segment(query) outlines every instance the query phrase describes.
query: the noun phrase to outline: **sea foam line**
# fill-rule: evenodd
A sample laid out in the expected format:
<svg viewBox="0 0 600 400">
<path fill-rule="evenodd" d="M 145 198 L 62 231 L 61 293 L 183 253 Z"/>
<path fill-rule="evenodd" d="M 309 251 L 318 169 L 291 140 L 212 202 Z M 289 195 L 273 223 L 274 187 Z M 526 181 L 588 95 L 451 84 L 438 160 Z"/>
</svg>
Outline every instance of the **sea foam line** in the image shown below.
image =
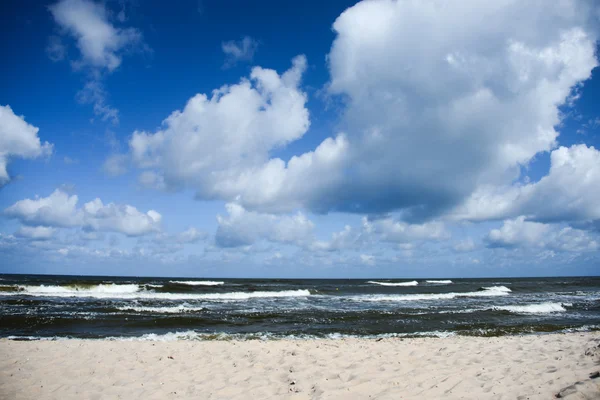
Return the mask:
<svg viewBox="0 0 600 400">
<path fill-rule="evenodd" d="M 129 306 L 117 307 L 118 310 L 123 311 L 129 311 L 145 313 L 182 313 L 186 313 L 204 311 L 207 309 L 203 307 L 191 307 L 188 305 L 180 305 L 173 307 L 147 307 Z"/>
<path fill-rule="evenodd" d="M 387 282 L 371 281 L 367 281 L 367 283 L 379 285 L 384 286 L 393 286 L 391 287 L 400 286 L 416 286 L 419 284 L 418 283 L 415 279 L 414 281 L 402 282 Z"/>
<path fill-rule="evenodd" d="M 456 292 L 432 294 L 418 294 L 396 295 L 376 295 L 356 296 L 351 298 L 352 300 L 359 301 L 368 301 L 372 302 L 385 301 L 419 301 L 452 299 L 462 297 L 484 297 L 507 296 L 512 291 L 504 286 L 494 286 L 492 287 L 482 288 L 482 290 L 474 292 Z"/>
<path fill-rule="evenodd" d="M 451 280 L 426 280 L 426 283 L 433 284 L 437 284 L 442 285 L 451 284 L 454 282 Z"/>
<path fill-rule="evenodd" d="M 491 309 L 495 310 L 508 311 L 513 313 L 524 314 L 541 314 L 552 313 L 565 312 L 567 311 L 565 307 L 569 307 L 573 305 L 569 303 L 559 303 L 545 302 L 543 303 L 520 305 L 496 306 Z"/>
<path fill-rule="evenodd" d="M 227 293 L 209 293 L 205 294 L 185 293 L 158 293 L 151 291 L 143 290 L 137 285 L 99 285 L 93 288 L 79 290 L 71 287 L 53 286 L 45 286 L 20 286 L 21 291 L 15 292 L 0 292 L 0 296 L 12 296 L 19 295 L 49 297 L 83 297 L 104 298 L 127 299 L 154 299 L 177 300 L 230 300 L 237 301 L 258 298 L 299 297 L 305 297 L 311 295 L 310 291 L 305 289 L 281 291 L 233 292 Z"/>
</svg>

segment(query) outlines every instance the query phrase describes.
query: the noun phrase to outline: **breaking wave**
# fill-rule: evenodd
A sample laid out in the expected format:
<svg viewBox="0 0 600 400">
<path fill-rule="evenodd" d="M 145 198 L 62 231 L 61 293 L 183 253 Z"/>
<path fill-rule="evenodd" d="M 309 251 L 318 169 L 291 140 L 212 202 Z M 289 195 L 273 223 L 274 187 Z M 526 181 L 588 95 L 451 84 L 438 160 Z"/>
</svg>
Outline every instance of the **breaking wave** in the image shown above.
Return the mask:
<svg viewBox="0 0 600 400">
<path fill-rule="evenodd" d="M 231 300 L 236 301 L 257 298 L 296 297 L 303 297 L 312 295 L 309 291 L 304 289 L 295 290 L 277 291 L 238 292 L 201 294 L 187 293 L 160 293 L 146 290 L 139 286 L 134 284 L 126 285 L 109 285 L 101 284 L 88 287 L 66 286 L 18 286 L 19 291 L 15 292 L 0 292 L 4 296 L 19 295 L 53 297 L 89 297 L 105 299 L 152 299 L 175 300 Z"/>
<path fill-rule="evenodd" d="M 198 286 L 215 286 L 222 285 L 226 282 L 220 281 L 169 281 L 170 283 L 183 285 Z"/>
<path fill-rule="evenodd" d="M 443 285 L 451 284 L 454 282 L 451 280 L 426 280 L 426 283 L 432 284 L 436 284 Z"/>
<path fill-rule="evenodd" d="M 147 307 L 129 306 L 117 307 L 120 311 L 124 311 L 144 313 L 173 313 L 171 314 L 183 313 L 198 312 L 207 310 L 203 307 L 191 307 L 188 305 L 178 305 L 180 306 L 168 307 Z"/>
<path fill-rule="evenodd" d="M 372 281 L 368 281 L 367 283 L 380 285 L 383 286 L 417 286 L 418 282 L 415 280 L 416 281 L 400 282 L 384 282 Z"/>
<path fill-rule="evenodd" d="M 513 313 L 526 314 L 541 314 L 563 312 L 567 311 L 565 307 L 566 305 L 568 307 L 573 305 L 566 303 L 559 303 L 546 302 L 544 303 L 521 305 L 499 306 L 493 307 L 494 310 L 508 311 Z"/>
<path fill-rule="evenodd" d="M 416 301 L 439 300 L 444 300 L 462 297 L 484 297 L 507 296 L 512 291 L 504 286 L 494 286 L 492 287 L 482 288 L 482 290 L 471 292 L 452 292 L 448 293 L 426 294 L 389 295 L 370 295 L 353 297 L 352 300 L 365 301 L 371 301 L 375 302 L 380 301 Z"/>
</svg>

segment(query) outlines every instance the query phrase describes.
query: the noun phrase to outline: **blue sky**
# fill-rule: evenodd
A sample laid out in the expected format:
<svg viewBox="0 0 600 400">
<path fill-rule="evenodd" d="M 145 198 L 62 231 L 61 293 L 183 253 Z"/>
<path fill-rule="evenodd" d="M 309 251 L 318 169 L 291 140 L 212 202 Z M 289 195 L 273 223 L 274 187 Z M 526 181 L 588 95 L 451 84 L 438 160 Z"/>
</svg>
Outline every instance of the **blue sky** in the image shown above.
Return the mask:
<svg viewBox="0 0 600 400">
<path fill-rule="evenodd" d="M 0 82 L 0 168 L 0 231 L 0 273 L 25 273 L 239 277 L 437 277 L 579 275 L 598 274 L 600 243 L 600 134 L 598 51 L 600 9 L 593 1 L 571 0 L 549 5 L 545 2 L 413 1 L 397 0 L 306 2 L 183 1 L 171 2 L 66 0 L 46 1 L 3 1 L 0 11 L 5 17 L 0 48 L 4 57 Z"/>
</svg>

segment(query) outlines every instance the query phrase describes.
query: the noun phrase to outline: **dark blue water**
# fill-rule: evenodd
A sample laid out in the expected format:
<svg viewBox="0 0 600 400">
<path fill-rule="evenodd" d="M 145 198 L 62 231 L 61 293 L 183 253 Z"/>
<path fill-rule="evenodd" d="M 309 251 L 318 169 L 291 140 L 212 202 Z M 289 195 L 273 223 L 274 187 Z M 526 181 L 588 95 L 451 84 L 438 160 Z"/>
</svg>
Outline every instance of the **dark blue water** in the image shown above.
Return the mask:
<svg viewBox="0 0 600 400">
<path fill-rule="evenodd" d="M 429 281 L 423 280 L 321 280 L 148 278 L 0 275 L 0 337 L 23 338 L 96 338 L 195 339 L 366 336 L 437 336 L 460 335 L 491 336 L 512 334 L 600 330 L 600 277 L 464 279 Z"/>
</svg>

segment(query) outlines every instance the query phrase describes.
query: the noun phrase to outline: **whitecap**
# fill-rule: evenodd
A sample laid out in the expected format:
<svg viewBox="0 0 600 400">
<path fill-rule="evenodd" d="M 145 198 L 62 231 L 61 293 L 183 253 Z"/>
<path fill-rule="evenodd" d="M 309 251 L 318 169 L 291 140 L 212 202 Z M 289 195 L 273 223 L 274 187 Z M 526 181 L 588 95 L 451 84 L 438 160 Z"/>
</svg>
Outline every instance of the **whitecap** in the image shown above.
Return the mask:
<svg viewBox="0 0 600 400">
<path fill-rule="evenodd" d="M 202 307 L 191 307 L 187 305 L 181 305 L 173 307 L 146 307 L 128 306 L 118 307 L 119 310 L 124 311 L 131 311 L 145 313 L 184 313 L 204 311 L 206 309 Z"/>
<path fill-rule="evenodd" d="M 246 300 L 256 298 L 303 297 L 312 295 L 308 290 L 300 289 L 301 290 L 242 292 L 218 293 L 197 294 L 195 293 L 158 293 L 151 291 L 143 290 L 137 285 L 97 285 L 96 287 L 79 289 L 74 287 L 54 286 L 45 286 L 20 286 L 21 291 L 17 292 L 0 292 L 0 296 L 24 295 L 31 296 L 56 297 L 82 297 L 105 298 L 128 299 L 153 299 L 176 300 L 203 300 L 226 301 L 235 301 Z"/>
<path fill-rule="evenodd" d="M 371 302 L 386 301 L 416 301 L 445 300 L 463 297 L 486 297 L 505 296 L 509 295 L 510 289 L 502 286 L 495 286 L 493 287 L 483 288 L 483 290 L 472 292 L 429 293 L 417 294 L 395 295 L 368 295 L 351 297 L 352 300 L 359 301 L 367 301 Z"/>
<path fill-rule="evenodd" d="M 499 306 L 493 307 L 494 310 L 500 310 L 507 311 L 515 313 L 524 314 L 538 314 L 555 313 L 568 311 L 564 308 L 572 305 L 568 303 L 559 303 L 545 302 L 541 303 L 523 305 L 519 305 Z"/>
<path fill-rule="evenodd" d="M 437 284 L 442 285 L 451 284 L 454 282 L 451 280 L 426 280 L 426 283 L 433 284 Z"/>
<path fill-rule="evenodd" d="M 416 286 L 419 284 L 418 283 L 415 279 L 414 281 L 402 282 L 386 282 L 372 281 L 368 281 L 367 283 L 380 285 L 383 286 Z"/>
<path fill-rule="evenodd" d="M 196 286 L 215 286 L 222 285 L 226 282 L 220 281 L 170 281 L 170 283 L 185 285 Z"/>
</svg>

